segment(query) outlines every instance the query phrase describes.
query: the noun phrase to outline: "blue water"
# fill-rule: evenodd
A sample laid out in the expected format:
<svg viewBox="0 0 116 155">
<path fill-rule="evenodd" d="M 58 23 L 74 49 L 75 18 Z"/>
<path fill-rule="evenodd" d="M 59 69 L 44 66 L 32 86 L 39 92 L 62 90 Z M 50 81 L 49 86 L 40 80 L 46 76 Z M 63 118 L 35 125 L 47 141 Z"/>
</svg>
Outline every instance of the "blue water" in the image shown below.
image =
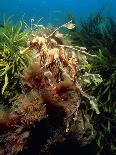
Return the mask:
<svg viewBox="0 0 116 155">
<path fill-rule="evenodd" d="M 108 3 L 105 7 L 104 14 L 109 16 L 109 15 L 113 17 L 114 18 L 116 18 L 115 9 L 116 11 L 116 0 L 4 0 L 0 0 L 0 21 L 4 16 L 8 17 L 13 15 L 14 20 L 17 20 L 23 18 L 27 22 L 29 22 L 33 17 L 35 20 L 39 20 L 42 16 L 43 18 L 42 23 L 47 24 L 51 23 L 53 25 L 58 25 L 63 22 L 66 16 L 69 15 L 73 16 L 74 18 L 77 22 L 78 23 L 80 18 L 84 19 L 88 17 L 91 13 L 95 13 L 108 1 Z"/>
</svg>

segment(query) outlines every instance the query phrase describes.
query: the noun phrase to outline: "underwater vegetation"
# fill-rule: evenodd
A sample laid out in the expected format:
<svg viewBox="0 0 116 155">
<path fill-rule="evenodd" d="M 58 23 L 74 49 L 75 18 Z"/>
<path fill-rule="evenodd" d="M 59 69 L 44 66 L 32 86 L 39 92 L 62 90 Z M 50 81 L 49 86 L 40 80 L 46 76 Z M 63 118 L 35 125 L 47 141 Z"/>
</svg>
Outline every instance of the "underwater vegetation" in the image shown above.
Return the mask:
<svg viewBox="0 0 116 155">
<path fill-rule="evenodd" d="M 115 92 L 116 86 L 115 61 L 111 61 L 113 65 L 111 73 L 106 79 L 103 72 L 104 70 L 103 66 L 105 62 L 106 68 L 110 60 L 105 58 L 110 55 L 109 48 L 104 45 L 105 49 L 101 46 L 93 48 L 90 35 L 87 43 L 85 38 L 90 34 L 91 29 L 88 31 L 81 31 L 89 27 L 89 20 L 83 28 L 83 24 L 78 28 L 70 21 L 56 28 L 54 27 L 45 27 L 37 22 L 36 24 L 32 18 L 30 26 L 24 22 L 20 22 L 14 25 L 8 20 L 5 20 L 3 25 L 0 29 L 0 80 L 1 84 L 0 109 L 0 155 L 12 155 L 19 154 L 17 155 L 52 154 L 58 154 L 58 147 L 67 143 L 71 147 L 71 142 L 77 148 L 77 146 L 84 148 L 94 143 L 96 149 L 94 153 L 90 150 L 91 154 L 101 154 L 115 153 L 115 134 L 114 136 L 116 110 L 115 109 Z M 69 150 L 74 154 L 73 149 Z M 91 39 L 99 39 L 94 37 Z M 75 153 L 79 153 L 77 149 Z M 67 154 L 63 152 L 59 154 Z M 114 55 L 111 59 L 114 60 Z M 99 148 L 96 147 L 98 143 Z M 104 35 L 105 33 L 108 31 L 104 31 Z M 106 57 L 104 55 L 106 52 Z"/>
<path fill-rule="evenodd" d="M 6 19 L 8 20 L 4 20 L 3 25 L 4 26 L 0 27 L 0 83 L 1 87 L 0 98 L 3 98 L 0 100 L 0 104 L 4 99 L 4 104 L 11 104 L 13 99 L 16 95 L 17 94 L 21 92 L 19 77 L 20 72 L 21 72 L 28 63 L 29 61 L 29 53 L 22 56 L 21 54 L 20 56 L 20 48 L 25 47 L 26 45 L 26 37 L 25 32 L 22 31 L 23 27 L 22 28 L 22 23 L 21 21 L 15 25 L 13 25 L 10 21 L 10 19 Z"/>
<path fill-rule="evenodd" d="M 87 88 L 87 92 L 89 93 L 91 92 L 96 98 L 99 105 L 100 114 L 95 118 L 97 133 L 97 143 L 99 147 L 98 155 L 99 154 L 115 154 L 116 152 L 115 142 L 116 136 L 115 132 L 116 126 L 116 22 L 110 17 L 102 17 L 102 16 L 101 12 L 97 12 L 99 13 L 94 16 L 90 16 L 86 21 L 82 21 L 80 25 L 80 27 L 78 27 L 71 31 L 70 32 L 72 40 L 72 44 L 75 45 L 77 44 L 83 46 L 87 47 L 88 51 L 92 54 L 96 54 L 97 56 L 95 59 L 91 57 L 89 57 L 88 61 L 91 65 L 91 69 L 90 67 L 91 72 L 96 73 L 101 75 L 103 81 L 96 87 L 90 86 L 92 87 Z"/>
<path fill-rule="evenodd" d="M 87 48 L 90 53 L 96 53 L 99 58 L 92 64 L 93 68 L 95 72 L 99 72 L 100 76 L 101 74 L 103 78 L 106 78 L 109 74 L 109 76 L 115 71 L 116 67 L 116 27 L 116 22 L 110 17 L 102 17 L 101 12 L 98 12 L 96 15 L 92 16 L 91 16 L 85 21 L 81 21 L 80 26 L 76 28 L 71 32 L 72 44 L 78 44 Z"/>
</svg>

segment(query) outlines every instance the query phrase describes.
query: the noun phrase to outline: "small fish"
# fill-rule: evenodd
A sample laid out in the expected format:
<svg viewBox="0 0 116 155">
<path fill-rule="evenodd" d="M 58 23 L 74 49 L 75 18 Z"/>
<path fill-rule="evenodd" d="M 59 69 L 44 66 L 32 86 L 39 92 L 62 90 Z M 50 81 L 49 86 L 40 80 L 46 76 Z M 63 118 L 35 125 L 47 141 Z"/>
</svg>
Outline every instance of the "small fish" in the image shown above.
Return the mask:
<svg viewBox="0 0 116 155">
<path fill-rule="evenodd" d="M 71 23 L 73 22 L 71 21 L 69 22 L 65 24 L 64 23 L 64 27 L 65 27 L 70 30 L 74 28 L 75 28 L 75 24 Z"/>
</svg>

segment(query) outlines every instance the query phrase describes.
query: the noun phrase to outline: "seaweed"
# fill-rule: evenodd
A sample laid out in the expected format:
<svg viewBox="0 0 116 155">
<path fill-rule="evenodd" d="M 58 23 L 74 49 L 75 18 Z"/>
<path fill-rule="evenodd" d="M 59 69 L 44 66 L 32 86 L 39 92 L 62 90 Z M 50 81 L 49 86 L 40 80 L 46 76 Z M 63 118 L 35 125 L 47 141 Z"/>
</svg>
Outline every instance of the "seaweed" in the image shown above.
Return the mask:
<svg viewBox="0 0 116 155">
<path fill-rule="evenodd" d="M 26 46 L 26 36 L 24 31 L 23 33 L 23 28 L 22 21 L 21 21 L 15 25 L 14 26 L 10 20 L 11 19 L 4 19 L 3 23 L 3 27 L 0 27 L 0 82 L 1 86 L 0 97 L 0 103 L 1 105 L 3 101 L 4 102 L 4 104 L 11 106 L 12 102 L 19 93 L 21 93 L 21 86 L 19 78 L 19 75 L 24 68 L 28 65 L 30 55 L 29 53 L 22 56 L 20 53 L 20 49 Z M 11 99 L 12 97 L 12 101 Z"/>
<path fill-rule="evenodd" d="M 63 28 L 73 29 L 76 26 L 70 21 L 53 30 L 52 32 L 42 27 L 42 33 L 38 33 L 40 32 L 39 25 L 37 30 L 30 31 L 26 33 L 27 41 L 27 45 L 19 50 L 18 51 L 22 57 L 29 53 L 31 50 L 32 57 L 29 65 L 22 71 L 22 67 L 20 71 L 20 80 L 22 87 L 22 92 L 18 96 L 8 112 L 4 110 L 1 111 L 0 123 L 1 131 L 0 142 L 1 146 L 0 150 L 2 155 L 25 154 L 45 153 L 50 152 L 50 148 L 58 143 L 66 142 L 68 139 L 72 140 L 81 145 L 85 145 L 90 144 L 93 139 L 95 139 L 96 133 L 93 127 L 92 120 L 85 109 L 80 109 L 87 104 L 93 109 L 89 110 L 94 113 L 94 110 L 97 112 L 95 107 L 97 106 L 92 97 L 85 93 L 79 79 L 83 74 L 81 71 L 87 63 L 86 59 L 86 55 L 94 57 L 95 55 L 88 54 L 85 47 L 60 44 L 56 38 L 63 40 L 63 38 L 59 38 L 58 35 L 56 37 L 56 32 Z M 59 141 L 59 137 L 61 137 L 61 141 Z M 12 43 L 14 47 L 15 43 Z M 78 55 L 76 58 L 76 53 Z M 78 62 L 80 65 L 79 67 Z"/>
<path fill-rule="evenodd" d="M 88 57 L 88 61 L 91 66 L 89 66 L 89 71 L 95 73 L 99 74 L 102 78 L 102 82 L 96 87 L 94 84 L 90 85 L 90 80 L 89 76 L 90 74 L 88 71 L 84 76 L 88 76 L 87 80 L 82 78 L 82 83 L 86 91 L 91 94 L 95 96 L 97 100 L 99 109 L 100 110 L 100 114 L 96 116 L 94 114 L 93 119 L 95 123 L 96 121 L 95 127 L 97 131 L 97 135 L 96 140 L 98 147 L 99 145 L 98 154 L 115 154 L 116 150 L 115 145 L 115 140 L 114 140 L 116 136 L 114 130 L 115 132 L 115 126 L 114 124 L 116 123 L 115 119 L 116 114 L 115 107 L 116 102 L 115 101 L 116 96 L 114 92 L 116 92 L 115 86 L 116 84 L 115 78 L 116 66 L 116 53 L 115 55 L 116 47 L 116 24 L 115 20 L 111 17 L 103 17 L 102 15 L 102 11 L 99 11 L 96 15 L 92 16 L 91 16 L 85 21 L 81 21 L 80 26 L 78 27 L 74 30 L 69 32 L 70 35 L 71 33 L 72 44 L 76 46 L 77 45 L 83 46 L 87 47 L 88 52 L 92 54 L 96 54 L 97 57 Z M 93 81 L 94 79 L 93 74 L 91 80 Z M 100 80 L 100 78 L 97 79 Z M 110 136 L 110 141 L 109 139 Z"/>
</svg>

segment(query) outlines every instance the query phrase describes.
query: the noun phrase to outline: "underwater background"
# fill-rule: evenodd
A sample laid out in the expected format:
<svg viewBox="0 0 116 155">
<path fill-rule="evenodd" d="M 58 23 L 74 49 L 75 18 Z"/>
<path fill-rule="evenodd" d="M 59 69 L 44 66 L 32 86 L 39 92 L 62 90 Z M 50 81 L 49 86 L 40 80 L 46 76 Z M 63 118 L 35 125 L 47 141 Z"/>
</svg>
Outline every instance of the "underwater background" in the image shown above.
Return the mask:
<svg viewBox="0 0 116 155">
<path fill-rule="evenodd" d="M 0 155 L 86 155 L 116 155 L 116 12 L 116 0 L 0 0 Z"/>
<path fill-rule="evenodd" d="M 72 15 L 77 22 L 78 23 L 80 19 L 84 19 L 90 15 L 91 13 L 95 13 L 104 6 L 105 7 L 104 14 L 116 18 L 115 10 L 116 8 L 116 1 L 114 0 L 55 0 L 57 1 L 51 0 L 11 0 L 1 0 L 0 3 L 0 19 L 4 17 L 2 16 L 13 16 L 15 21 L 23 17 L 25 21 L 30 21 L 30 19 L 33 19 L 38 20 L 43 17 L 42 22 L 43 23 L 47 24 L 49 23 L 55 25 L 60 25 L 59 23 L 63 22 L 66 16 L 68 15 Z"/>
</svg>

